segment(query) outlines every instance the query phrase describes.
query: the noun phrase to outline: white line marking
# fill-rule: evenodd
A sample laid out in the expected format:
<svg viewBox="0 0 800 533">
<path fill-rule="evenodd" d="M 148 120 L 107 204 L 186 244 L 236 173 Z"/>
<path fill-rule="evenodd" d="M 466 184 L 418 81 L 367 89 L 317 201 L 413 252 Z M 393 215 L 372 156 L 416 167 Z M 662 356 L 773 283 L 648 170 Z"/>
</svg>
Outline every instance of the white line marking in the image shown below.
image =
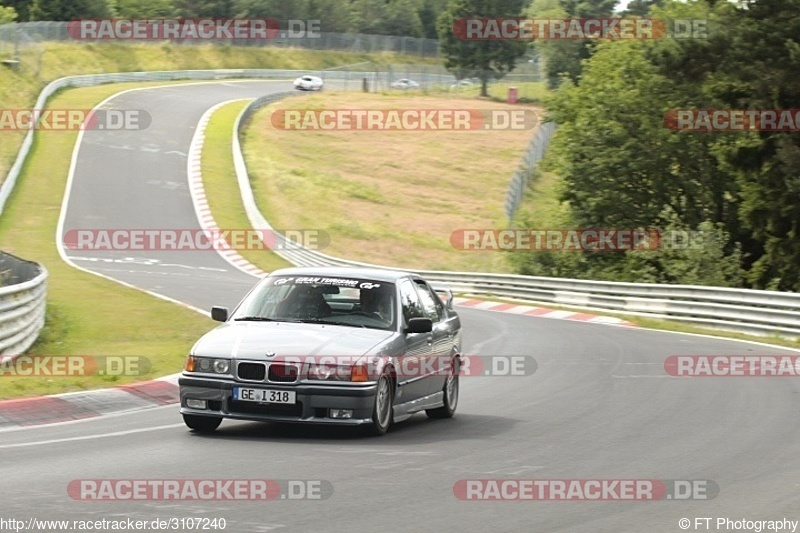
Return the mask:
<svg viewBox="0 0 800 533">
<path fill-rule="evenodd" d="M 183 426 L 185 424 L 177 423 L 167 425 L 115 432 L 103 434 L 81 436 L 58 439 L 11 444 L 4 445 L 0 445 L 0 449 L 22 448 L 52 444 L 57 444 L 62 443 L 115 437 L 161 430 L 166 429 L 173 429 Z"/>
<path fill-rule="evenodd" d="M 197 220 L 203 230 L 220 230 L 211 213 L 206 197 L 202 177 L 202 169 L 201 165 L 202 153 L 206 137 L 205 133 L 212 117 L 218 110 L 227 105 L 237 102 L 254 100 L 241 98 L 219 103 L 206 110 L 199 121 L 191 142 L 189 150 L 189 160 L 187 164 L 187 175 L 190 193 Z M 266 273 L 242 258 L 237 251 L 230 249 L 222 250 L 216 249 L 217 253 L 228 263 L 243 273 L 259 278 L 263 277 Z"/>
<path fill-rule="evenodd" d="M 629 376 L 612 375 L 611 378 L 620 379 L 668 379 L 677 378 L 677 376 L 663 375 L 627 375 Z"/>
</svg>

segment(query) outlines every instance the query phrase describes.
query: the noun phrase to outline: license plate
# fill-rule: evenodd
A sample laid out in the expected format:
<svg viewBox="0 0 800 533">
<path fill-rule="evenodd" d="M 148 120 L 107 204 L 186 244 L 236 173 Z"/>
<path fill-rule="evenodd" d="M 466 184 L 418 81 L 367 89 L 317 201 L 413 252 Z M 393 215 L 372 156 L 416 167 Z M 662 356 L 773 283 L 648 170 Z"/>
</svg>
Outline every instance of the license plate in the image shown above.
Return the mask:
<svg viewBox="0 0 800 533">
<path fill-rule="evenodd" d="M 289 391 L 262 389 L 258 389 L 238 387 L 234 387 L 233 392 L 233 399 L 240 401 L 248 401 L 260 403 L 291 404 L 296 404 L 296 391 Z"/>
</svg>

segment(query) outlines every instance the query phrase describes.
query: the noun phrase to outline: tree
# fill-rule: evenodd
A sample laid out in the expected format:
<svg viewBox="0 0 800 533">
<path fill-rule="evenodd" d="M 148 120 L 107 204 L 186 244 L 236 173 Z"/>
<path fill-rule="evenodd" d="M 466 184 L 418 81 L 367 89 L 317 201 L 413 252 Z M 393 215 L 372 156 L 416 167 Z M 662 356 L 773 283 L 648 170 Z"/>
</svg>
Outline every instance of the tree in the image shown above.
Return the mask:
<svg viewBox="0 0 800 533">
<path fill-rule="evenodd" d="M 117 0 L 117 8 L 116 6 L 117 16 L 123 18 L 138 19 L 157 18 L 165 18 L 172 17 L 175 11 L 172 0 Z"/>
<path fill-rule="evenodd" d="M 660 7 L 664 5 L 664 0 L 633 0 L 627 5 L 626 9 L 621 12 L 621 17 L 631 17 L 635 16 L 640 17 L 648 17 L 650 13 L 650 8 L 655 5 Z"/>
<path fill-rule="evenodd" d="M 174 0 L 175 15 L 184 18 L 231 18 L 235 16 L 236 12 L 234 4 L 234 0 Z"/>
<path fill-rule="evenodd" d="M 109 18 L 112 14 L 111 6 L 104 0 L 34 0 L 30 12 L 30 20 L 58 21 L 67 21 L 84 18 Z"/>
<path fill-rule="evenodd" d="M 12 8 L 16 11 L 17 15 L 18 16 L 16 20 L 20 22 L 27 22 L 29 19 L 30 5 L 31 7 L 32 0 L 3 0 L 0 4 L 0 6 L 4 6 Z"/>
<path fill-rule="evenodd" d="M 732 141 L 720 146 L 720 160 L 736 175 L 741 191 L 740 216 L 744 226 L 751 231 L 763 253 L 754 263 L 749 274 L 750 281 L 755 287 L 800 291 L 800 146 L 800 133 L 766 132 L 740 134 Z M 797 81 L 797 73 L 800 68 L 800 47 L 797 37 L 800 32 L 800 0 L 772 0 L 768 2 L 748 2 L 745 7 L 727 10 L 723 22 L 725 29 L 725 53 L 720 55 L 718 65 L 708 83 L 708 92 L 731 108 L 762 109 L 800 109 L 800 85 Z"/>
<path fill-rule="evenodd" d="M 528 47 L 527 42 L 515 40 L 468 40 L 460 38 L 454 30 L 454 25 L 458 20 L 481 18 L 493 19 L 502 18 L 521 18 L 523 10 L 527 2 L 523 0 L 454 0 L 440 16 L 437 24 L 441 52 L 445 59 L 445 67 L 452 72 L 460 73 L 473 72 L 482 81 L 481 96 L 488 97 L 487 84 L 490 77 L 499 78 L 514 69 L 517 59 L 524 55 Z"/>
<path fill-rule="evenodd" d="M 562 78 L 568 78 L 575 84 L 580 83 L 580 77 L 582 69 L 582 62 L 590 57 L 594 50 L 596 42 L 588 40 L 539 40 L 534 43 L 535 48 L 540 52 L 545 60 L 546 73 L 548 80 L 548 85 L 552 88 L 556 87 Z M 618 0 L 559 0 L 557 7 L 550 3 L 540 1 L 533 4 L 531 11 L 533 16 L 547 18 L 558 18 L 601 19 L 610 17 Z"/>
<path fill-rule="evenodd" d="M 320 31 L 324 32 L 345 33 L 351 29 L 353 19 L 350 4 L 339 0 L 308 0 L 306 15 L 308 20 L 320 20 Z"/>
<path fill-rule="evenodd" d="M 692 98 L 661 73 L 646 57 L 647 43 L 630 41 L 600 44 L 596 53 L 585 65 L 581 86 L 567 84 L 550 103 L 551 117 L 561 126 L 551 147 L 552 157 L 550 162 L 566 183 L 561 197 L 571 205 L 575 222 L 581 227 L 652 227 L 666 224 L 659 216 L 665 206 L 670 206 L 682 222 L 692 227 L 706 220 L 725 222 L 726 215 L 735 210 L 724 193 L 734 188 L 731 176 L 719 168 L 711 147 L 717 139 L 713 136 L 674 132 L 665 126 L 664 117 L 670 109 L 691 107 Z"/>
<path fill-rule="evenodd" d="M 422 26 L 422 33 L 425 38 L 436 39 L 438 38 L 436 23 L 440 15 L 445 9 L 447 4 L 447 0 L 422 0 L 418 13 Z"/>
<path fill-rule="evenodd" d="M 6 7 L 0 6 L 0 25 L 14 22 L 17 18 L 17 14 L 15 9 L 11 7 Z"/>
<path fill-rule="evenodd" d="M 394 0 L 387 5 L 387 18 L 384 25 L 383 33 L 387 35 L 419 37 L 422 36 L 422 25 L 417 8 L 416 0 Z"/>
<path fill-rule="evenodd" d="M 308 18 L 309 10 L 309 0 L 298 0 L 291 2 L 287 2 L 283 0 L 237 0 L 236 5 L 236 9 L 238 16 L 258 18 L 272 18 L 284 23 L 288 20 L 304 20 Z"/>
<path fill-rule="evenodd" d="M 355 0 L 352 4 L 352 14 L 353 18 L 352 25 L 352 31 L 357 33 L 374 34 L 379 34 L 383 33 L 384 20 L 388 17 L 388 10 L 387 3 L 383 0 Z"/>
</svg>

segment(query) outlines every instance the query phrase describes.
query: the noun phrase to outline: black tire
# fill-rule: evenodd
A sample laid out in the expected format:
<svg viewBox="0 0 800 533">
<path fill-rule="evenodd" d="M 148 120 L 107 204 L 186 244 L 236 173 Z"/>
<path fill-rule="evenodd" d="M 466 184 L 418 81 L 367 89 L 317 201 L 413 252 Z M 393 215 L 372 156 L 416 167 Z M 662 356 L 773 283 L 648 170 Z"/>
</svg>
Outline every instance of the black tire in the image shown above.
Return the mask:
<svg viewBox="0 0 800 533">
<path fill-rule="evenodd" d="M 218 428 L 221 423 L 222 419 L 218 417 L 211 417 L 186 414 L 182 414 L 184 423 L 191 429 L 197 432 L 204 433 L 212 433 Z"/>
<path fill-rule="evenodd" d="M 438 408 L 426 410 L 427 416 L 432 419 L 444 419 L 453 417 L 457 408 L 459 392 L 459 374 L 460 370 L 458 361 L 458 358 L 454 358 L 451 367 L 451 373 L 446 380 L 443 388 L 444 396 L 444 405 Z"/>
<path fill-rule="evenodd" d="M 371 422 L 368 426 L 368 431 L 371 435 L 378 436 L 382 436 L 387 432 L 393 421 L 393 400 L 394 396 L 393 383 L 389 374 L 385 372 L 379 377 L 375 398 Z"/>
</svg>

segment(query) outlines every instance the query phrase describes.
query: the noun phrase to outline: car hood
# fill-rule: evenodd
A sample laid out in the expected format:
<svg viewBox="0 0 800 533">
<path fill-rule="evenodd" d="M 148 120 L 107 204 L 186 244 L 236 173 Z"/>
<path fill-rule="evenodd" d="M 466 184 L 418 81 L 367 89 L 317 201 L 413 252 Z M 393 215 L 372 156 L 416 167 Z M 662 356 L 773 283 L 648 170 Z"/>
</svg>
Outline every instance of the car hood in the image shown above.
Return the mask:
<svg viewBox="0 0 800 533">
<path fill-rule="evenodd" d="M 281 322 L 231 322 L 220 326 L 203 336 L 195 345 L 192 351 L 195 356 L 223 357 L 236 359 L 263 360 L 277 356 L 359 356 L 367 354 L 378 345 L 384 343 L 396 333 L 389 331 L 372 329 L 314 324 L 297 324 Z"/>
</svg>

